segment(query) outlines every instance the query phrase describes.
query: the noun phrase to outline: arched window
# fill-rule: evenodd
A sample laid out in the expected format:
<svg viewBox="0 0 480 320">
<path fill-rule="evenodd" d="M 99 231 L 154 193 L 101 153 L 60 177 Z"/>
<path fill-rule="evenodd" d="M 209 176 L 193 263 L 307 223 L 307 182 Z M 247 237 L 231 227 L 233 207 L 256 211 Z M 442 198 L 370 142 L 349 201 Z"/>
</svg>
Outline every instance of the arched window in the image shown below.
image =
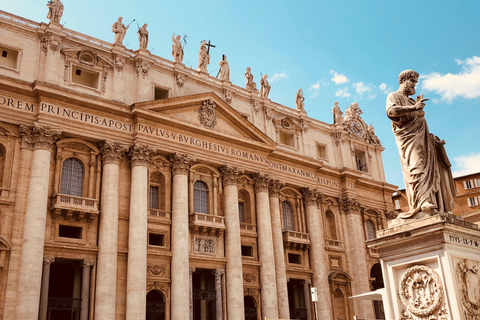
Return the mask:
<svg viewBox="0 0 480 320">
<path fill-rule="evenodd" d="M 152 290 L 147 294 L 146 301 L 146 320 L 165 320 L 165 302 L 163 297 L 161 293 L 156 290 Z"/>
<path fill-rule="evenodd" d="M 242 223 L 246 223 L 250 224 L 253 223 L 252 220 L 250 204 L 250 196 L 248 192 L 243 189 L 238 192 L 238 201 L 239 217 L 239 221 Z"/>
<path fill-rule="evenodd" d="M 149 194 L 150 192 L 149 207 L 150 209 L 165 210 L 165 179 L 162 173 L 158 172 L 153 172 L 150 177 L 150 187 Z"/>
<path fill-rule="evenodd" d="M 194 183 L 194 211 L 195 213 L 199 213 L 208 214 L 208 193 L 209 191 L 208 186 L 205 182 L 198 180 Z"/>
<path fill-rule="evenodd" d="M 64 161 L 62 169 L 61 183 L 61 187 L 60 192 L 62 194 L 80 197 L 82 197 L 83 182 L 84 174 L 84 168 L 82 163 L 78 160 L 74 158 L 69 158 Z"/>
<path fill-rule="evenodd" d="M 367 220 L 366 222 L 366 226 L 367 240 L 374 239 L 376 238 L 376 230 L 375 225 L 371 220 Z"/>
<path fill-rule="evenodd" d="M 244 297 L 244 298 L 245 320 L 257 320 L 257 307 L 256 305 L 255 300 L 252 296 L 248 296 L 248 295 Z"/>
<path fill-rule="evenodd" d="M 326 213 L 326 233 L 327 239 L 336 240 L 338 240 L 337 235 L 336 228 L 335 217 L 332 211 L 328 210 Z"/>
<path fill-rule="evenodd" d="M 291 204 L 287 201 L 283 201 L 282 203 L 283 223 L 284 230 L 289 230 L 293 231 L 294 229 L 293 214 L 293 210 Z"/>
</svg>

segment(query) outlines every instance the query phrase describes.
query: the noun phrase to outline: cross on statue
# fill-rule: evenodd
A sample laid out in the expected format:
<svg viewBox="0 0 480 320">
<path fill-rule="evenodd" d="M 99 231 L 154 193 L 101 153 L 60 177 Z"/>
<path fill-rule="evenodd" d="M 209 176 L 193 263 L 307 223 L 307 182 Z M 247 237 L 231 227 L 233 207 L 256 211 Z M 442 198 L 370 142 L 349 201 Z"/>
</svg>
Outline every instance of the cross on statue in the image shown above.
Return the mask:
<svg viewBox="0 0 480 320">
<path fill-rule="evenodd" d="M 206 46 L 209 48 L 207 48 L 207 52 L 209 55 L 209 51 L 210 47 L 214 47 L 215 49 L 216 46 L 212 44 L 211 45 L 210 39 L 207 44 L 206 42 Z"/>
</svg>

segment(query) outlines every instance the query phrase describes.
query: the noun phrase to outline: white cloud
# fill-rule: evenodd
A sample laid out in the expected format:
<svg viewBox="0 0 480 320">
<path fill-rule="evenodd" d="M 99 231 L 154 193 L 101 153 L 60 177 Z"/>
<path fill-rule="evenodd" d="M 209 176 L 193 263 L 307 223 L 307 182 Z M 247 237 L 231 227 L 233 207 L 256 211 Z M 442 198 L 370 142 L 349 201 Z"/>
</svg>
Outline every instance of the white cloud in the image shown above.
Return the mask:
<svg viewBox="0 0 480 320">
<path fill-rule="evenodd" d="M 349 97 L 352 95 L 348 92 L 348 88 L 346 87 L 343 89 L 338 89 L 335 94 L 335 96 L 344 97 Z"/>
<path fill-rule="evenodd" d="M 333 75 L 333 78 L 330 80 L 336 83 L 334 84 L 343 84 L 348 82 L 348 78 L 345 76 L 341 74 L 339 74 L 333 70 L 331 70 L 330 73 L 331 74 Z"/>
<path fill-rule="evenodd" d="M 356 82 L 358 83 L 353 83 L 352 85 L 355 89 L 358 94 L 363 95 L 364 93 L 368 93 L 372 91 L 372 88 L 370 86 L 366 86 L 363 82 Z"/>
<path fill-rule="evenodd" d="M 480 153 L 470 153 L 472 154 L 464 155 L 453 158 L 454 165 L 453 166 L 454 170 L 453 171 L 453 176 L 457 177 L 474 173 L 480 172 Z"/>
<path fill-rule="evenodd" d="M 288 76 L 283 70 L 282 73 L 276 73 L 268 79 L 270 83 L 271 81 L 272 83 L 289 77 Z"/>
<path fill-rule="evenodd" d="M 308 90 L 311 94 L 309 97 L 312 98 L 316 97 L 319 93 L 319 90 L 321 86 L 319 79 L 317 82 L 311 85 L 310 86 Z"/>
<path fill-rule="evenodd" d="M 468 58 L 465 60 L 456 59 L 455 61 L 463 68 L 460 72 L 456 74 L 448 73 L 444 75 L 436 72 L 426 75 L 420 77 L 423 79 L 422 85 L 425 90 L 435 92 L 441 96 L 441 99 L 450 102 L 454 99 L 462 97 L 464 98 L 471 99 L 480 97 L 480 57 L 474 56 L 472 58 Z"/>
<path fill-rule="evenodd" d="M 379 85 L 379 89 L 385 94 L 388 94 L 389 92 L 387 89 L 387 85 L 384 83 L 383 83 Z"/>
</svg>

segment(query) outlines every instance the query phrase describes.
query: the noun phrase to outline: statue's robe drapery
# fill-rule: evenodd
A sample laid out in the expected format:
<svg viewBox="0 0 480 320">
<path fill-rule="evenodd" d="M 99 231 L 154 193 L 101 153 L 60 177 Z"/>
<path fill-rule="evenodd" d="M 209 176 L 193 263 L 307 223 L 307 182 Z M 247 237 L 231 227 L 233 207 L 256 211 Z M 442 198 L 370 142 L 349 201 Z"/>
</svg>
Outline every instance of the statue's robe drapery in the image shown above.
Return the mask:
<svg viewBox="0 0 480 320">
<path fill-rule="evenodd" d="M 453 210 L 454 202 L 455 188 L 450 168 L 451 166 L 442 143 L 439 138 L 430 133 L 425 118 L 418 116 L 418 111 L 414 111 L 398 117 L 390 117 L 399 152 L 405 184 L 406 192 L 410 208 L 409 212 L 401 213 L 398 217 L 407 218 L 413 216 L 419 211 L 433 209 L 440 212 L 448 212 Z M 415 104 L 415 100 L 397 92 L 392 92 L 387 97 L 387 112 L 390 107 L 397 106 L 410 106 Z"/>
</svg>

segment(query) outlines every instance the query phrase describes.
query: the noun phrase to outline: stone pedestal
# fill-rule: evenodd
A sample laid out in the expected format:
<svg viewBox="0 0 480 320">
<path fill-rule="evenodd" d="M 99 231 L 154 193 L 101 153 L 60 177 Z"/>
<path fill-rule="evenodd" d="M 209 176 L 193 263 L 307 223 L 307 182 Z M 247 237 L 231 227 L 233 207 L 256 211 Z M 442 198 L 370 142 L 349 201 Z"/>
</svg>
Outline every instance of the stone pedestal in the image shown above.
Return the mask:
<svg viewBox="0 0 480 320">
<path fill-rule="evenodd" d="M 368 241 L 368 246 L 379 251 L 385 285 L 385 292 L 383 297 L 386 319 L 443 320 L 467 320 L 480 319 L 480 251 L 480 232 L 477 226 L 460 220 L 455 216 L 447 214 L 441 214 L 434 216 L 410 221 L 406 223 L 377 232 L 377 239 Z"/>
</svg>

